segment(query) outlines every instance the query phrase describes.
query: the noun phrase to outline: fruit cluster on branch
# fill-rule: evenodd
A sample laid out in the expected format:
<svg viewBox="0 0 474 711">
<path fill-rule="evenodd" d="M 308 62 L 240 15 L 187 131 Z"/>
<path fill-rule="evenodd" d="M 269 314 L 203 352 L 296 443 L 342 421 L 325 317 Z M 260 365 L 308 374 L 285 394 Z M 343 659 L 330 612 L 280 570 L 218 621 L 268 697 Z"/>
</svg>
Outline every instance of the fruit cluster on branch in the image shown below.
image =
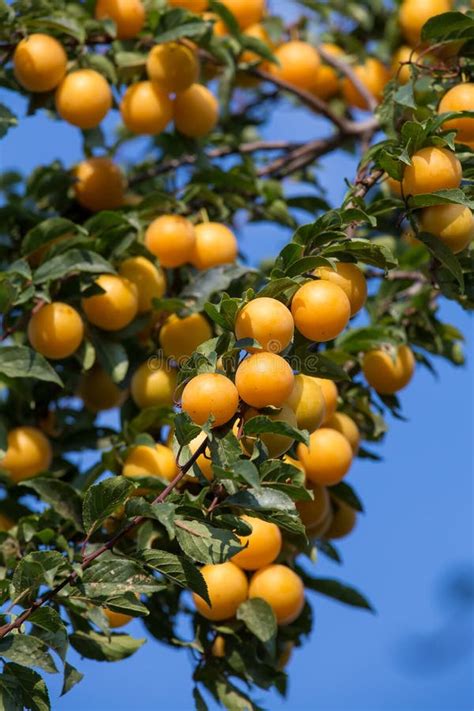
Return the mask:
<svg viewBox="0 0 474 711">
<path fill-rule="evenodd" d="M 370 611 L 370 602 L 353 587 L 315 573 L 318 555 L 341 564 L 339 544 L 359 522 L 364 506 L 348 476 L 355 457 L 376 461 L 390 415 L 400 417 L 399 394 L 423 366 L 434 369 L 434 356 L 462 364 L 461 332 L 441 320 L 438 303 L 445 297 L 470 310 L 474 303 L 472 154 L 474 149 L 473 10 L 450 0 L 402 0 L 395 9 L 370 1 L 301 3 L 301 19 L 289 26 L 260 0 L 102 0 L 86 3 L 61 0 L 20 0 L 0 5 L 0 78 L 8 99 L 15 92 L 27 99 L 29 115 L 43 110 L 81 131 L 84 159 L 70 167 L 58 160 L 23 176 L 13 171 L 1 173 L 0 303 L 2 316 L 0 359 L 0 593 L 2 597 L 0 702 L 10 710 L 49 708 L 48 690 L 39 670 L 54 674 L 59 660 L 64 669 L 64 694 L 83 678 L 66 660 L 69 646 L 89 659 L 117 661 L 135 653 L 144 642 L 118 629 L 141 617 L 149 636 L 167 645 L 190 648 L 194 656 L 194 696 L 197 708 L 205 710 L 207 693 L 228 709 L 258 709 L 250 697 L 256 687 L 286 693 L 288 658 L 312 630 L 311 592 Z M 243 215 L 250 222 L 287 227 L 290 239 L 275 259 L 250 267 L 237 242 Z M 340 206 L 329 205 L 318 159 L 339 149 L 357 154 L 358 166 Z M 314 120 L 314 138 L 301 141 L 297 115 L 286 135 L 269 140 L 264 129 L 272 114 L 290 101 Z M 0 135 L 13 136 L 18 119 L 9 106 L 0 104 Z M 182 618 L 188 618 L 192 635 L 182 635 Z M 147 156 L 124 162 L 123 155 Z"/>
</svg>

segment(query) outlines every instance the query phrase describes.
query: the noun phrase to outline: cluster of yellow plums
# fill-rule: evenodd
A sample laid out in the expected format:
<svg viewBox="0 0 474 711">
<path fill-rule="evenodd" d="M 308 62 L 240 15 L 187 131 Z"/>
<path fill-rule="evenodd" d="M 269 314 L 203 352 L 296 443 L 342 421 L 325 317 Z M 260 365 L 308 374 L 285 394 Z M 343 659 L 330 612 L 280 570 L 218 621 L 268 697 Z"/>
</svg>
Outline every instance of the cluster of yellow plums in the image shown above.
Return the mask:
<svg viewBox="0 0 474 711">
<path fill-rule="evenodd" d="M 387 178 L 387 184 L 393 193 L 407 197 L 411 195 L 431 194 L 439 191 L 459 188 L 463 177 L 461 163 L 454 152 L 446 148 L 427 146 L 414 153 L 411 157 L 411 165 L 405 167 L 402 182 Z M 423 231 L 431 233 L 455 254 L 459 253 L 468 247 L 474 239 L 474 218 L 471 208 L 461 204 L 441 204 L 424 208 L 415 212 L 419 227 Z M 455 119 L 449 124 L 464 121 L 472 122 L 465 130 L 471 130 L 474 139 L 474 119 Z M 406 236 L 410 244 L 421 244 L 410 231 Z M 444 97 L 449 99 L 449 93 Z"/>
<path fill-rule="evenodd" d="M 146 63 L 148 79 L 130 85 L 121 100 L 120 109 L 124 124 L 134 133 L 154 135 L 163 131 L 173 119 L 177 130 L 188 137 L 197 138 L 207 135 L 217 124 L 219 113 L 218 101 L 207 88 L 199 82 L 200 66 L 195 47 L 191 42 L 181 41 L 156 45 L 149 52 Z M 112 90 L 103 75 L 91 68 L 79 68 L 68 72 L 68 60 L 64 45 L 47 34 L 35 33 L 22 40 L 16 48 L 13 58 L 14 74 L 21 86 L 31 92 L 54 92 L 57 112 L 66 121 L 83 129 L 95 128 L 105 117 L 113 105 Z M 341 79 L 337 71 L 323 62 L 316 48 L 306 41 L 291 40 L 275 46 L 262 23 L 266 13 L 266 0 L 224 0 L 224 4 L 234 15 L 243 33 L 264 42 L 274 53 L 278 63 L 262 62 L 260 67 L 297 88 L 313 93 L 323 99 L 329 99 L 341 91 L 347 104 L 363 109 L 368 108 L 366 99 L 348 77 Z M 391 71 L 375 57 L 370 57 L 362 64 L 353 67 L 354 73 L 376 99 L 381 100 L 385 86 L 394 72 L 402 82 L 409 80 L 409 72 L 406 61 L 417 59 L 418 53 L 406 45 L 397 51 Z M 117 38 L 123 40 L 135 38 L 143 28 L 145 21 L 145 9 L 141 0 L 98 0 L 95 7 L 96 19 L 112 19 L 116 27 Z M 400 23 L 403 34 L 412 46 L 418 44 L 421 26 L 430 17 L 450 9 L 450 0 L 405 0 L 400 11 Z M 207 12 L 207 2 L 169 2 L 171 6 L 189 9 L 215 21 L 214 33 L 223 36 L 229 32 L 223 21 Z M 343 50 L 336 45 L 325 42 L 320 47 L 334 57 L 348 61 Z M 239 59 L 245 62 L 256 62 L 259 58 L 255 52 L 247 51 Z"/>
</svg>

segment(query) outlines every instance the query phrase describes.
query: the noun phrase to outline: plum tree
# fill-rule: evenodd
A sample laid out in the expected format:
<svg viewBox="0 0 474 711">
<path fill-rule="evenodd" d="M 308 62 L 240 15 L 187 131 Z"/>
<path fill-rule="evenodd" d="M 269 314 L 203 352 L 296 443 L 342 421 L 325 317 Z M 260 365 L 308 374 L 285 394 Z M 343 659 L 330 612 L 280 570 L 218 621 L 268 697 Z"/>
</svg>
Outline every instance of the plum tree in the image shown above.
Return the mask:
<svg viewBox="0 0 474 711">
<path fill-rule="evenodd" d="M 345 292 L 341 287 L 329 280 L 322 279 L 318 281 L 312 281 L 301 286 L 294 296 L 291 305 L 291 310 L 297 330 L 308 339 L 318 342 L 325 342 L 333 339 L 339 335 L 347 325 L 351 314 L 351 304 Z"/>
<path fill-rule="evenodd" d="M 0 103 L 0 137 L 7 135 L 15 161 L 0 173 L 2 195 L 0 237 L 0 558 L 2 597 L 0 706 L 16 711 L 33 704 L 50 711 L 43 671 L 64 666 L 64 693 L 81 679 L 65 652 L 110 662 L 131 656 L 142 644 L 132 633 L 139 623 L 162 645 L 192 650 L 194 698 L 199 710 L 208 703 L 251 710 L 259 690 L 285 689 L 287 650 L 302 647 L 312 628 L 311 597 L 322 594 L 367 610 L 371 604 L 348 584 L 319 575 L 314 563 L 324 556 L 337 561 L 354 526 L 365 527 L 358 469 L 345 481 L 354 457 L 378 459 L 390 422 L 404 408 L 401 392 L 415 375 L 415 367 L 433 369 L 440 358 L 458 367 L 464 362 L 461 331 L 445 320 L 446 301 L 473 310 L 472 156 L 474 152 L 472 19 L 463 0 L 338 1 L 319 2 L 246 0 L 89 0 L 14 0 L 0 5 L 0 66 L 5 103 Z M 57 128 L 57 143 L 45 140 L 44 126 Z"/>
<path fill-rule="evenodd" d="M 292 570 L 286 566 L 273 564 L 259 569 L 251 578 L 249 586 L 249 598 L 260 598 L 266 601 L 271 607 L 279 625 L 287 625 L 296 620 L 301 613 L 304 605 L 304 588 L 301 578 Z"/>
<path fill-rule="evenodd" d="M 276 299 L 262 297 L 251 301 L 239 312 L 235 324 L 235 331 L 237 339 L 243 339 L 247 338 L 256 340 L 263 349 L 275 353 L 279 353 L 287 347 L 293 338 L 294 324 L 292 316 L 287 307 Z"/>
<path fill-rule="evenodd" d="M 101 293 L 83 298 L 82 307 L 89 322 L 107 331 L 117 331 L 125 327 L 134 319 L 138 312 L 138 294 L 136 286 L 126 278 L 114 275 L 105 274 L 98 277 L 95 282 L 95 286 L 100 287 Z"/>
<path fill-rule="evenodd" d="M 38 33 L 33 33 L 19 42 L 15 49 L 13 57 L 13 69 L 16 80 L 26 90 L 32 92 L 47 92 L 56 88 L 65 76 L 67 65 L 67 56 L 62 44 L 48 34 Z"/>
<path fill-rule="evenodd" d="M 281 407 L 290 397 L 294 384 L 294 375 L 288 362 L 278 355 L 273 353 L 259 352 L 244 359 L 237 369 L 235 381 L 239 396 L 249 405 L 258 409 L 266 407 Z"/>
<path fill-rule="evenodd" d="M 236 387 L 230 379 L 223 375 L 216 373 L 204 373 L 194 377 L 184 388 L 181 399 L 182 407 L 196 424 L 204 425 L 211 417 L 213 426 L 218 426 L 227 423 L 236 413 L 239 402 L 239 395 Z"/>
<path fill-rule="evenodd" d="M 200 572 L 206 584 L 211 606 L 199 595 L 193 593 L 194 602 L 199 614 L 210 620 L 219 621 L 228 619 L 234 616 L 240 604 L 247 599 L 249 587 L 247 579 L 243 571 L 231 561 L 220 564 L 203 566 Z"/>
<path fill-rule="evenodd" d="M 66 358 L 74 353 L 80 347 L 84 334 L 84 327 L 83 322 L 78 312 L 68 304 L 60 302 L 53 302 L 43 306 L 35 313 L 31 317 L 28 324 L 28 338 L 31 345 L 35 350 L 48 358 L 56 360 Z"/>
<path fill-rule="evenodd" d="M 242 546 L 246 546 L 242 550 L 232 557 L 232 562 L 236 565 L 244 570 L 257 570 L 273 563 L 279 555 L 282 547 L 282 538 L 280 530 L 274 523 L 268 522 L 258 518 L 249 516 L 242 516 L 242 520 L 251 526 L 252 532 L 247 536 L 239 536 L 239 540 Z"/>
<path fill-rule="evenodd" d="M 66 75 L 57 88 L 55 96 L 56 109 L 61 118 L 69 123 L 82 129 L 91 129 L 98 126 L 112 107 L 112 93 L 109 85 L 103 75 L 92 69 L 79 69 Z"/>
</svg>

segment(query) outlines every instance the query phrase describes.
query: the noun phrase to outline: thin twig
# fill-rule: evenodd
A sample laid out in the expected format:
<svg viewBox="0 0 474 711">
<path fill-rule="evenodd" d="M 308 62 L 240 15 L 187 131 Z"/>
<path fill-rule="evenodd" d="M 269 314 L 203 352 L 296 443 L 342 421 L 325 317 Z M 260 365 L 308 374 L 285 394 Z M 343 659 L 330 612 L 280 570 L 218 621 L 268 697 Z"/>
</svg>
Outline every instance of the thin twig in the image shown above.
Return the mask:
<svg viewBox="0 0 474 711">
<path fill-rule="evenodd" d="M 378 105 L 378 101 L 358 76 L 348 61 L 334 56 L 320 47 L 318 47 L 318 52 L 325 63 L 330 65 L 346 76 L 365 100 L 368 110 L 374 112 Z"/>
<path fill-rule="evenodd" d="M 227 146 L 210 150 L 204 155 L 209 160 L 236 154 L 249 154 L 258 152 L 262 152 L 282 150 L 290 150 L 294 148 L 299 147 L 304 144 L 281 140 L 275 141 L 262 141 L 264 140 L 240 144 L 239 146 Z M 130 181 L 131 185 L 141 182 L 180 168 L 187 165 L 193 165 L 199 160 L 199 156 L 195 154 L 186 154 L 178 158 L 172 159 L 150 168 L 132 177 Z"/>
<path fill-rule="evenodd" d="M 279 158 L 258 170 L 258 176 L 263 177 L 275 174 L 283 177 L 303 168 L 307 166 L 317 158 L 329 152 L 342 144 L 346 137 L 343 133 L 338 132 L 324 139 L 316 139 L 296 148 L 285 156 Z"/>
<path fill-rule="evenodd" d="M 258 68 L 249 68 L 247 71 L 251 74 L 275 85 L 299 98 L 303 103 L 316 112 L 324 116 L 336 126 L 340 132 L 349 135 L 358 135 L 364 133 L 374 127 L 378 127 L 378 121 L 376 117 L 372 117 L 366 121 L 358 122 L 353 121 L 340 116 L 334 112 L 326 102 L 322 100 L 314 94 L 299 88 L 275 75 Z"/>
</svg>

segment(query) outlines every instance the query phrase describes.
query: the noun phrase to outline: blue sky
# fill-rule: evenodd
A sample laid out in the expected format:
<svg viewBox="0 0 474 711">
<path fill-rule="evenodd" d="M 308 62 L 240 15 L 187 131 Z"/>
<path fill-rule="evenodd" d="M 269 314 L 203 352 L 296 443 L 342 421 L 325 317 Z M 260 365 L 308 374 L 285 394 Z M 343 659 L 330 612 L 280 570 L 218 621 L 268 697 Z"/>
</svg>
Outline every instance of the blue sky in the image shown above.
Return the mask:
<svg viewBox="0 0 474 711">
<path fill-rule="evenodd" d="M 457 325 L 467 336 L 468 366 L 458 369 L 439 361 L 439 381 L 420 368 L 411 386 L 401 395 L 407 422 L 393 421 L 383 449 L 383 463 L 356 461 L 347 480 L 359 491 L 367 510 L 352 536 L 340 544 L 345 563 L 341 568 L 321 557 L 317 565 L 318 575 L 340 577 L 364 591 L 377 609 L 376 617 L 319 597 L 312 597 L 315 619 L 314 632 L 306 645 L 295 652 L 288 668 L 290 674 L 289 697 L 285 704 L 277 696 L 261 696 L 262 704 L 273 711 L 284 708 L 294 711 L 469 711 L 474 703 L 473 611 L 443 591 L 457 575 L 471 578 L 474 564 L 472 511 L 473 505 L 473 415 L 472 408 L 474 361 L 471 319 L 457 305 L 447 304 L 442 307 L 442 318 Z M 117 665 L 81 660 L 71 653 L 71 661 L 85 673 L 85 680 L 61 701 L 57 698 L 59 684 L 53 679 L 54 707 L 63 711 L 121 711 L 126 709 L 179 711 L 192 708 L 190 674 L 192 667 L 185 651 L 175 652 L 151 640 L 133 657 Z M 80 131 L 42 115 L 25 118 L 0 144 L 0 169 L 16 168 L 25 171 L 59 157 L 68 165 L 81 158 Z M 289 104 L 276 110 L 265 134 L 269 139 L 297 136 L 301 140 L 324 135 L 323 122 L 306 110 L 297 110 Z M 276 253 L 289 237 L 289 232 L 269 224 L 243 225 L 239 233 L 242 251 L 254 262 Z M 344 179 L 354 175 L 354 159 L 339 153 L 322 163 L 321 173 L 331 201 L 338 203 L 344 191 Z M 24 105 L 6 92 L 0 92 L 0 99 L 24 115 Z M 135 622 L 126 629 L 136 636 L 145 635 L 141 623 Z M 113 127 L 116 116 L 106 122 Z"/>
</svg>

